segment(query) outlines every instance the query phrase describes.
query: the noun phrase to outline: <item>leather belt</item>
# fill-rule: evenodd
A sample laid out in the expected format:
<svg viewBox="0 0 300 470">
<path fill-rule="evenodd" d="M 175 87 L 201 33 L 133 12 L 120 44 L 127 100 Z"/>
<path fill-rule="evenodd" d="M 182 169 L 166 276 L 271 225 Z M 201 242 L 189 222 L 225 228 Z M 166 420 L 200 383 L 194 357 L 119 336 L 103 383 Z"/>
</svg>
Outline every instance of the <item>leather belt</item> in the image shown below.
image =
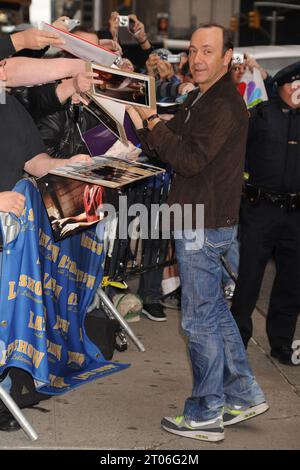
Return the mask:
<svg viewBox="0 0 300 470">
<path fill-rule="evenodd" d="M 284 208 L 289 211 L 296 210 L 300 210 L 300 192 L 296 193 L 279 193 L 267 191 L 262 188 L 257 187 L 252 185 L 245 185 L 245 195 L 249 201 L 253 204 L 257 204 L 263 200 L 268 202 L 283 209 Z"/>
</svg>

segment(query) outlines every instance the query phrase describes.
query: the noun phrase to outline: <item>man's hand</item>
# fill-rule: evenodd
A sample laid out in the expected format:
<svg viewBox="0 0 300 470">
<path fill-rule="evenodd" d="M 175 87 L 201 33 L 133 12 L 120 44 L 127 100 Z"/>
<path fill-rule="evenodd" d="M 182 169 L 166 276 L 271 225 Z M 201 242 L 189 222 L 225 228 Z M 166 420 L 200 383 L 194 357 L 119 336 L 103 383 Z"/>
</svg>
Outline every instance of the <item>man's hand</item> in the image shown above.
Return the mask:
<svg viewBox="0 0 300 470">
<path fill-rule="evenodd" d="M 72 95 L 72 104 L 76 104 L 77 105 L 82 104 L 88 106 L 91 100 L 90 99 L 87 95 L 75 93 L 75 94 Z"/>
<path fill-rule="evenodd" d="M 136 128 L 136 129 L 140 129 L 143 128 L 143 119 L 147 119 L 157 113 L 157 109 L 156 108 L 152 108 L 150 109 L 142 107 L 137 106 L 133 106 L 129 105 L 131 106 L 126 106 L 126 110 L 128 113 L 130 117 Z M 161 122 L 160 118 L 154 118 L 148 125 L 148 129 L 151 130 L 154 128 L 157 123 Z"/>
<path fill-rule="evenodd" d="M 172 64 L 166 61 L 161 59 L 158 55 L 154 54 L 150 54 L 150 55 L 146 63 L 147 70 L 149 75 L 155 77 L 160 76 L 158 77 L 162 80 L 169 79 L 174 75 L 174 70 Z"/>
<path fill-rule="evenodd" d="M 67 22 L 70 18 L 66 16 L 61 16 L 63 17 L 60 17 L 53 22 L 52 25 L 53 26 L 67 32 L 69 31 L 68 28 Z"/>
<path fill-rule="evenodd" d="M 145 31 L 145 27 L 143 23 L 142 22 L 138 20 L 137 16 L 133 14 L 129 15 L 129 16 L 134 22 L 133 30 L 134 34 L 135 37 L 140 44 L 144 44 L 144 43 L 148 42 L 148 40 L 147 35 Z M 150 48 L 150 44 L 149 42 L 149 46 Z"/>
<path fill-rule="evenodd" d="M 174 74 L 174 70 L 172 64 L 164 60 L 162 60 L 160 59 L 157 64 L 157 66 L 159 73 L 161 79 L 164 80 L 170 79 Z"/>
<path fill-rule="evenodd" d="M 96 77 L 98 77 L 98 73 L 89 72 L 84 72 L 86 73 L 81 73 L 77 74 L 75 78 L 73 80 L 73 85 L 76 93 L 84 93 L 90 90 L 92 84 L 101 85 L 103 84 L 103 81 L 98 79 L 97 81 Z"/>
<path fill-rule="evenodd" d="M 47 153 L 42 153 L 37 155 L 30 160 L 27 161 L 24 167 L 25 171 L 32 175 L 36 177 L 40 177 L 45 175 L 52 170 L 67 165 L 71 162 L 80 162 L 86 161 L 84 162 L 92 161 L 91 157 L 86 154 L 79 154 L 72 157 L 68 159 L 58 159 L 50 157 Z"/>
<path fill-rule="evenodd" d="M 120 55 L 122 55 L 122 49 L 120 45 L 116 40 L 106 39 L 100 39 L 99 41 L 99 45 L 103 47 L 119 54 Z"/>
<path fill-rule="evenodd" d="M 59 100 L 62 104 L 66 102 L 72 95 L 73 99 L 73 103 L 77 104 L 80 102 L 87 104 L 83 97 L 81 99 L 81 93 L 85 93 L 90 90 L 92 84 L 97 84 L 102 85 L 104 81 L 95 79 L 98 75 L 97 73 L 89 72 L 82 72 L 78 74 L 72 79 L 65 80 L 57 86 L 56 90 L 56 94 Z"/>
<path fill-rule="evenodd" d="M 10 212 L 14 213 L 17 217 L 20 217 L 24 209 L 25 205 L 25 197 L 21 194 L 17 192 L 11 191 L 6 191 L 4 192 L 0 192 L 0 212 Z"/>
<path fill-rule="evenodd" d="M 13 34 L 11 37 L 16 51 L 27 49 L 39 50 L 44 48 L 48 46 L 61 47 L 66 43 L 56 34 L 40 30 L 36 28 L 31 28 L 22 32 Z"/>
</svg>

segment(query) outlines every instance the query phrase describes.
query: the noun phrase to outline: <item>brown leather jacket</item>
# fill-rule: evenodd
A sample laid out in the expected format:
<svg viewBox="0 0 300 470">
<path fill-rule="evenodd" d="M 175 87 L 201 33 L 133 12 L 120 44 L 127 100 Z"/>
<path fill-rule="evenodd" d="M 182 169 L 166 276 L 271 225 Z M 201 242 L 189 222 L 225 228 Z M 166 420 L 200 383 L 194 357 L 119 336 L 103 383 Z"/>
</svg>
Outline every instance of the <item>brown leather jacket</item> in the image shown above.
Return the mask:
<svg viewBox="0 0 300 470">
<path fill-rule="evenodd" d="M 237 223 L 242 189 L 245 153 L 248 127 L 248 115 L 245 103 L 233 84 L 228 72 L 204 94 L 200 97 L 198 89 L 191 94 L 172 120 L 167 123 L 158 123 L 152 131 L 142 130 L 138 132 L 144 152 L 153 158 L 157 158 L 170 164 L 175 171 L 175 177 L 173 181 L 168 201 L 169 205 L 176 203 L 181 205 L 192 204 L 194 209 L 196 204 L 204 204 L 205 228 L 214 228 L 230 226 Z"/>
</svg>

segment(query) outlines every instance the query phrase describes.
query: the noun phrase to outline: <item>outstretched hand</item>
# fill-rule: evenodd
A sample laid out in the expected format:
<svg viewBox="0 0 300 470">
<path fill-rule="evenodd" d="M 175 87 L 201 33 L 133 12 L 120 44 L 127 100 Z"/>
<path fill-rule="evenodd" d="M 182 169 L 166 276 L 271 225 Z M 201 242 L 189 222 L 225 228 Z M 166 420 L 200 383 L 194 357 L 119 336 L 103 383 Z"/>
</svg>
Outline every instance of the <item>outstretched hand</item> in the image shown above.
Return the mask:
<svg viewBox="0 0 300 470">
<path fill-rule="evenodd" d="M 12 35 L 12 40 L 16 50 L 28 49 L 39 50 L 44 48 L 48 46 L 60 47 L 64 45 L 65 41 L 60 38 L 58 34 L 40 30 L 36 28 L 31 28 L 24 31 Z"/>
<path fill-rule="evenodd" d="M 24 209 L 25 205 L 25 196 L 17 192 L 11 191 L 7 191 L 3 192 L 0 192 L 0 212 L 9 212 L 13 213 L 18 217 L 20 217 Z"/>
</svg>

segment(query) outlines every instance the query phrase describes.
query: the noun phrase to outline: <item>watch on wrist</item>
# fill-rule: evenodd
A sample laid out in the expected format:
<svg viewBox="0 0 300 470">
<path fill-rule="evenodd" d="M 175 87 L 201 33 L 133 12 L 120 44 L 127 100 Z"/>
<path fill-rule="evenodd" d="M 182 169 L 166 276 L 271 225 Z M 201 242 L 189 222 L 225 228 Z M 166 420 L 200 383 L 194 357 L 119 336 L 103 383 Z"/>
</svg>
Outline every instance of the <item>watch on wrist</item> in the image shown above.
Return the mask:
<svg viewBox="0 0 300 470">
<path fill-rule="evenodd" d="M 145 129 L 148 128 L 148 123 L 157 118 L 159 118 L 159 115 L 156 113 L 145 119 L 143 119 L 143 126 Z"/>
</svg>

